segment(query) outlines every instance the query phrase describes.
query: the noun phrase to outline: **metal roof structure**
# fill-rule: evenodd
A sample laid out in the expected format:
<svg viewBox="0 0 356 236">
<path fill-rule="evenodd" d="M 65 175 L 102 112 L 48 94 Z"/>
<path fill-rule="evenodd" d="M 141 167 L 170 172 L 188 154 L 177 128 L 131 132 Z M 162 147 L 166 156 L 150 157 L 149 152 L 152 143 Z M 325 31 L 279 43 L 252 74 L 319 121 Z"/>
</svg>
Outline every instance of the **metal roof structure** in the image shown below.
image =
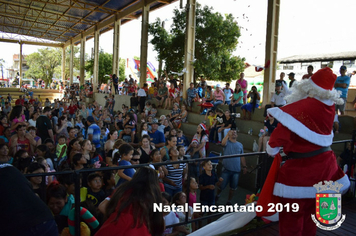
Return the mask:
<svg viewBox="0 0 356 236">
<path fill-rule="evenodd" d="M 356 59 L 356 51 L 351 51 L 349 52 L 330 53 L 326 54 L 318 54 L 300 55 L 296 55 L 289 57 L 283 58 L 277 61 L 280 62 L 278 63 L 285 64 L 294 63 L 307 62 L 326 61 L 343 60 L 352 60 Z"/>
<path fill-rule="evenodd" d="M 142 13 L 142 8 L 145 4 L 150 6 L 150 11 L 157 9 L 177 0 L 95 0 L 90 1 L 86 0 L 0 0 L 0 32 L 9 34 L 9 40 L 11 40 L 11 35 L 14 34 L 33 37 L 42 40 L 63 45 L 67 45 L 71 43 L 78 43 L 82 35 L 87 38 L 91 38 L 95 30 L 99 30 L 103 33 L 112 29 L 115 21 L 121 18 L 121 25 L 133 19 L 137 19 Z M 5 37 L 2 41 L 6 41 Z"/>
</svg>

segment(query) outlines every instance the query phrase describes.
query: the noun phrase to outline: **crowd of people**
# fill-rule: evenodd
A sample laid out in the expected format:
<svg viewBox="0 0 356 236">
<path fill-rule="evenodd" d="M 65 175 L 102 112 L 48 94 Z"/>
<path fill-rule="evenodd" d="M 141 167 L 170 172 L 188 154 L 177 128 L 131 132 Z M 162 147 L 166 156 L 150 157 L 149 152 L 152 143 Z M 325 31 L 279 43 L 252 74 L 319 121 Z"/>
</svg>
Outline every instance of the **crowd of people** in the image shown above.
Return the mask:
<svg viewBox="0 0 356 236">
<path fill-rule="evenodd" d="M 150 87 L 145 83 L 140 89 L 133 78 L 125 80 L 120 91 L 117 78 L 113 75 L 115 93 L 131 95 L 130 104 L 124 104 L 119 111 L 115 110 L 115 95 L 105 95 L 105 105 L 101 105 L 96 102 L 85 104 L 85 97 L 93 97 L 93 89 L 90 84 L 72 85 L 65 89 L 63 99 L 44 100 L 30 90 L 16 100 L 12 108 L 13 99 L 10 94 L 1 98 L 0 131 L 0 172 L 6 168 L 16 168 L 21 174 L 52 173 L 45 178 L 37 177 L 27 177 L 33 193 L 43 200 L 52 213 L 59 233 L 69 226 L 68 222 L 74 201 L 74 180 L 72 174 L 56 175 L 57 171 L 92 170 L 81 174 L 80 198 L 83 205 L 101 225 L 91 232 L 106 236 L 109 231 L 124 230 L 122 234 L 163 235 L 189 234 L 199 226 L 193 224 L 166 228 L 163 226 L 185 221 L 185 216 L 172 213 L 152 213 L 152 203 L 184 205 L 187 200 L 184 187 L 189 186 L 189 207 L 197 202 L 197 191 L 200 191 L 200 202 L 205 205 L 213 205 L 218 201 L 222 190 L 230 183 L 230 191 L 226 204 L 230 204 L 241 172 L 247 173 L 246 159 L 238 157 L 224 160 L 222 164 L 224 169 L 219 179 L 210 161 L 195 162 L 189 165 L 185 163 L 174 164 L 173 162 L 190 158 L 199 160 L 208 156 L 209 143 L 214 142 L 225 146 L 225 155 L 234 154 L 243 154 L 243 145 L 237 141 L 237 135 L 235 117 L 236 107 L 241 107 L 244 119 L 251 119 L 251 114 L 259 105 L 260 95 L 254 86 L 247 92 L 247 83 L 242 72 L 240 78 L 236 83 L 234 91 L 227 82 L 223 90 L 218 83 L 213 91 L 203 77 L 197 87 L 192 83 L 187 91 L 187 99 L 183 102 L 182 82 L 172 77 L 155 79 Z M 189 139 L 180 128 L 182 124 L 187 121 L 193 102 L 209 104 L 210 109 L 204 110 L 205 120 L 198 124 L 194 136 Z M 265 151 L 270 135 L 279 123 L 271 116 L 267 116 L 259 142 L 259 151 Z M 272 99 L 271 107 L 284 106 L 283 97 L 288 93 L 288 87 L 282 78 L 276 82 L 276 92 Z M 95 169 L 116 166 L 126 167 L 115 171 L 96 171 Z M 170 114 L 158 116 L 157 111 L 159 107 L 171 110 Z M 221 104 L 229 105 L 229 109 L 224 111 L 217 106 Z M 200 217 L 198 213 L 190 211 L 189 218 Z M 139 168 L 128 167 L 137 164 L 148 164 Z"/>
<path fill-rule="evenodd" d="M 161 90 L 167 87 L 161 78 L 152 85 L 159 95 L 149 97 L 149 89 L 146 84 L 141 88 L 133 93 L 129 104 L 123 105 L 119 111 L 115 111 L 115 95 L 105 96 L 105 105 L 101 106 L 96 101 L 86 104 L 85 99 L 93 90 L 90 84 L 69 86 L 65 90 L 63 99 L 56 99 L 52 101 L 36 96 L 31 89 L 14 101 L 16 106 L 11 106 L 13 99 L 10 94 L 4 99 L 0 119 L 0 153 L 1 165 L 7 168 L 15 168 L 22 174 L 51 173 L 46 178 L 38 177 L 27 177 L 34 195 L 42 199 L 52 213 L 59 233 L 71 226 L 70 216 L 74 201 L 74 180 L 71 174 L 60 175 L 55 172 L 89 169 L 93 171 L 81 173 L 80 195 L 82 204 L 103 227 L 91 228 L 92 234 L 103 235 L 113 226 L 106 219 L 114 219 L 119 222 L 128 214 L 133 216 L 132 223 L 139 232 L 155 235 L 188 234 L 197 228 L 195 224 L 163 229 L 162 224 L 168 225 L 175 222 L 182 222 L 186 219 L 183 214 L 178 216 L 174 214 L 158 214 L 162 219 L 162 223 L 147 216 L 152 215 L 151 206 L 143 206 L 139 199 L 143 194 L 144 189 L 138 189 L 138 183 L 144 185 L 156 202 L 184 204 L 186 200 L 183 187 L 190 186 L 189 205 L 197 202 L 197 191 L 200 191 L 200 201 L 208 205 L 215 204 L 215 186 L 226 186 L 229 179 L 218 179 L 210 161 L 196 162 L 188 168 L 188 163 L 170 164 L 172 162 L 189 158 L 199 159 L 207 156 L 209 143 L 209 129 L 213 125 L 199 124 L 195 135 L 189 140 L 180 128 L 183 122 L 187 122 L 188 112 L 185 104 L 180 105 L 182 96 L 173 78 L 169 92 L 170 103 Z M 227 131 L 235 129 L 233 120 L 228 109 L 222 116 L 224 124 L 213 136 L 227 135 Z M 160 105 L 172 109 L 170 114 L 158 117 L 154 100 L 160 97 L 165 103 Z M 117 166 L 128 166 L 147 163 L 150 167 L 128 168 L 113 171 L 98 171 L 94 169 Z M 126 204 L 123 200 L 129 195 L 133 197 L 137 191 L 137 198 Z M 117 204 L 115 208 L 108 208 L 104 204 Z M 191 212 L 190 218 L 200 216 Z M 137 215 L 137 209 L 146 208 Z M 128 227 L 127 233 L 135 229 Z M 191 178 L 187 179 L 189 171 Z M 210 121 L 217 122 L 210 117 Z"/>
</svg>

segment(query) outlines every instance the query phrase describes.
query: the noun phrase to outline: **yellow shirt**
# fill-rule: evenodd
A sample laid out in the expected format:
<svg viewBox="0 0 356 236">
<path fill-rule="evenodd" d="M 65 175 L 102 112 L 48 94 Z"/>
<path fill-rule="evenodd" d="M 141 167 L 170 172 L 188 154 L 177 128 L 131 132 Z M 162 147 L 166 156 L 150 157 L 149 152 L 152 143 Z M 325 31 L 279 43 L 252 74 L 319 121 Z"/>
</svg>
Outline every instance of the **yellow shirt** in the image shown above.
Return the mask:
<svg viewBox="0 0 356 236">
<path fill-rule="evenodd" d="M 154 94 L 155 88 L 154 87 L 150 87 L 148 90 L 148 93 L 152 95 Z"/>
<path fill-rule="evenodd" d="M 207 117 L 209 121 L 209 126 L 212 126 L 216 118 L 216 113 L 214 116 L 210 116 L 210 115 Z"/>
</svg>

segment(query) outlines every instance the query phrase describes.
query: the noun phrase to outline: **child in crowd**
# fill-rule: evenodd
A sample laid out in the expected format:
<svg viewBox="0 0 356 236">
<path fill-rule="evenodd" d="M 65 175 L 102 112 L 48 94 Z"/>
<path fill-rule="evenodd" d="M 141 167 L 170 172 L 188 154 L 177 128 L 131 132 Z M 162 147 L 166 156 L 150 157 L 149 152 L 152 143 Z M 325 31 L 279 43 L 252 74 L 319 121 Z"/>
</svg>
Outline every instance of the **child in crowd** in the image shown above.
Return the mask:
<svg viewBox="0 0 356 236">
<path fill-rule="evenodd" d="M 212 125 L 210 129 L 209 136 L 209 142 L 216 142 L 220 143 L 220 141 L 218 139 L 218 129 L 222 127 L 223 126 L 225 117 L 223 112 L 219 107 L 216 111 L 217 114 L 216 115 L 215 121 Z"/>
<path fill-rule="evenodd" d="M 103 184 L 102 188 L 105 193 L 106 196 L 111 196 L 115 188 L 115 175 L 113 170 L 108 170 L 110 171 L 104 171 L 103 176 Z"/>
<path fill-rule="evenodd" d="M 199 143 L 197 139 L 193 139 L 191 144 L 191 148 L 187 150 L 187 154 L 189 154 L 191 158 L 192 159 L 196 159 L 203 158 L 203 154 L 201 149 L 200 148 L 199 152 L 194 152 L 194 151 L 198 146 Z"/>
<path fill-rule="evenodd" d="M 184 206 L 186 203 L 187 198 L 185 193 L 183 192 L 177 192 L 173 197 L 172 202 L 177 206 Z M 181 232 L 182 232 L 185 234 L 190 234 L 192 231 L 192 224 L 190 223 L 185 225 L 179 226 Z M 179 219 L 179 221 L 180 223 L 185 222 L 186 218 L 186 212 L 177 211 L 176 213 Z M 193 217 L 193 209 L 190 205 L 188 208 L 188 220 L 191 220 Z"/>
<path fill-rule="evenodd" d="M 57 158 L 56 160 L 58 164 L 58 166 L 61 166 L 62 162 L 66 160 L 67 156 L 67 146 L 66 142 L 67 140 L 65 136 L 64 135 L 60 135 L 58 139 L 58 143 L 56 149 L 56 154 Z"/>
<path fill-rule="evenodd" d="M 141 127 L 141 139 L 144 135 L 148 135 L 149 133 L 148 128 L 148 124 L 146 122 L 142 122 Z"/>
<path fill-rule="evenodd" d="M 34 192 L 42 199 L 44 199 L 44 190 L 45 186 L 42 185 L 42 176 L 37 176 L 35 177 L 28 177 L 29 181 L 31 184 Z M 26 174 L 30 174 L 45 173 L 45 168 L 43 165 L 36 162 L 32 162 L 27 168 L 27 170 Z"/>
<path fill-rule="evenodd" d="M 207 121 L 206 124 L 207 124 L 207 128 L 210 129 L 213 125 L 216 119 L 216 115 L 214 110 L 209 110 L 205 116 L 205 121 Z"/>
<path fill-rule="evenodd" d="M 177 130 L 177 146 L 184 146 L 184 147 L 186 150 L 189 145 L 187 138 L 185 137 L 182 130 Z"/>
<path fill-rule="evenodd" d="M 163 212 L 163 216 L 165 224 L 165 226 L 166 226 L 179 223 L 179 218 L 175 212 L 171 211 L 169 212 Z M 170 206 L 171 204 L 171 198 L 172 198 L 168 193 L 164 192 L 162 192 L 162 204 L 165 206 Z M 179 232 L 178 231 L 177 227 L 168 227 L 170 228 L 165 228 L 165 231 L 163 232 L 163 236 L 170 235 L 178 235 Z"/>
<path fill-rule="evenodd" d="M 215 204 L 215 185 L 220 186 L 223 180 L 222 177 L 218 179 L 216 174 L 213 170 L 213 168 L 212 164 L 210 160 L 206 160 L 202 162 L 202 166 L 204 170 L 203 172 L 199 177 L 199 189 L 201 190 L 200 195 L 200 201 L 202 205 L 205 205 L 210 206 Z"/>
<path fill-rule="evenodd" d="M 54 170 L 51 171 L 49 166 L 45 158 L 41 157 L 37 157 L 36 159 L 36 163 L 37 162 L 45 167 L 45 173 L 54 172 L 56 171 Z M 50 184 L 53 180 L 53 177 L 55 176 L 46 176 L 46 185 Z"/>
<path fill-rule="evenodd" d="M 157 109 L 155 104 L 152 104 L 151 113 L 148 115 L 153 118 L 156 117 L 157 113 Z"/>
<path fill-rule="evenodd" d="M 151 113 L 152 106 L 150 101 L 147 101 L 144 109 L 144 113 L 142 117 L 142 119 L 147 119 L 147 118 Z"/>
<path fill-rule="evenodd" d="M 132 158 L 134 151 L 133 147 L 131 145 L 127 144 L 122 144 L 119 148 L 119 152 L 121 156 L 121 160 L 118 162 L 118 166 L 124 166 L 131 165 L 130 161 Z M 135 172 L 133 168 L 128 168 L 126 169 L 119 169 L 117 173 L 119 177 L 120 175 L 120 179 L 118 182 L 116 186 L 118 186 L 123 183 L 131 180 Z"/>
<path fill-rule="evenodd" d="M 185 147 L 181 145 L 180 145 L 176 147 L 178 148 L 177 149 L 179 152 L 178 160 L 182 160 L 186 158 L 184 157 L 185 153 Z"/>
<path fill-rule="evenodd" d="M 154 87 L 154 83 L 152 83 L 150 88 L 148 90 L 148 99 L 152 99 L 155 95 L 156 92 L 157 94 L 157 89 L 158 88 Z"/>
<path fill-rule="evenodd" d="M 95 207 L 99 207 L 97 206 L 104 200 L 106 196 L 104 191 L 100 188 L 102 188 L 102 179 L 101 175 L 95 172 L 88 175 L 87 180 L 88 186 L 89 186 L 87 194 L 87 199 L 92 202 Z"/>
</svg>

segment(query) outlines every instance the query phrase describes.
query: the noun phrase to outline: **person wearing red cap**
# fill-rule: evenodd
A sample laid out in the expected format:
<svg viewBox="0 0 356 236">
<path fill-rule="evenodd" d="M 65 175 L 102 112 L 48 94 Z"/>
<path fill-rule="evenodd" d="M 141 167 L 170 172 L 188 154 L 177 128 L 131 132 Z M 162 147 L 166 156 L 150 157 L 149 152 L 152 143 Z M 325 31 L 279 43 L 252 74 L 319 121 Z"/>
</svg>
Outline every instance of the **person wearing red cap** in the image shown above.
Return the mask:
<svg viewBox="0 0 356 236">
<path fill-rule="evenodd" d="M 281 146 L 288 159 L 281 167 L 271 168 L 261 193 L 261 200 L 265 192 L 272 191 L 267 186 L 273 186 L 273 194 L 283 205 L 295 203 L 299 204 L 299 212 L 288 212 L 285 208 L 279 215 L 280 235 L 307 236 L 316 234 L 316 225 L 311 218 L 311 214 L 315 214 L 315 201 L 316 189 L 312 186 L 322 181 L 333 181 L 343 185 L 339 191 L 344 194 L 350 186 L 349 179 L 338 166 L 336 162 L 336 157 L 330 147 L 333 140 L 333 123 L 335 111 L 335 104 L 342 104 L 343 100 L 339 98 L 339 93 L 334 89 L 334 85 L 336 78 L 331 69 L 326 67 L 318 71 L 308 80 L 303 80 L 295 83 L 291 89 L 291 94 L 285 97 L 288 104 L 280 108 L 276 107 L 268 110 L 268 113 L 280 122 L 271 135 L 266 150 L 269 155 L 275 156 L 274 161 L 276 163 L 282 159 L 279 153 Z M 258 217 L 263 215 L 257 213 Z"/>
</svg>

